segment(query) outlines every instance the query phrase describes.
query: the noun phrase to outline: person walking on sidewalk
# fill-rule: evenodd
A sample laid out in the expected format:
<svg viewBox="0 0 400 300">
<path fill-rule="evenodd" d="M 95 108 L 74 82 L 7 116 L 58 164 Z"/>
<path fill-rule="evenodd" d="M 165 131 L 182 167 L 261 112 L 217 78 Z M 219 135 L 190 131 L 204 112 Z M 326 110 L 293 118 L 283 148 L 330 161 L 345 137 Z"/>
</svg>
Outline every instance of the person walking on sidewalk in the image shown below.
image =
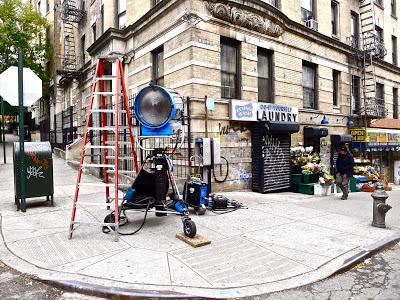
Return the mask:
<svg viewBox="0 0 400 300">
<path fill-rule="evenodd" d="M 342 191 L 343 193 L 341 199 L 345 201 L 348 197 L 349 189 L 349 183 L 350 179 L 353 175 L 354 169 L 353 169 L 355 164 L 354 159 L 350 152 L 348 150 L 346 146 L 343 146 L 340 150 L 336 163 L 337 172 L 336 175 L 336 183 Z"/>
</svg>

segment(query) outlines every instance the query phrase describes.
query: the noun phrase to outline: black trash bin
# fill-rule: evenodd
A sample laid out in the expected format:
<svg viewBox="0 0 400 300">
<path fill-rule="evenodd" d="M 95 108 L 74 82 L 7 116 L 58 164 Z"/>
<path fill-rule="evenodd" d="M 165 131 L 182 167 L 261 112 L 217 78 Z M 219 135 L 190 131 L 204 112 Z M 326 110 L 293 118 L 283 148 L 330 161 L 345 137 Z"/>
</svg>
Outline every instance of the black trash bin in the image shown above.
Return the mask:
<svg viewBox="0 0 400 300">
<path fill-rule="evenodd" d="M 25 198 L 42 197 L 46 196 L 47 201 L 51 201 L 51 205 L 53 205 L 54 184 L 53 179 L 53 173 L 52 150 L 49 142 L 24 142 L 24 155 L 25 159 L 24 163 L 25 175 Z M 19 148 L 19 143 L 15 141 L 13 155 L 14 171 L 14 180 L 15 202 L 18 208 L 25 212 L 25 207 L 21 207 L 19 163 L 19 157 L 20 153 Z"/>
</svg>

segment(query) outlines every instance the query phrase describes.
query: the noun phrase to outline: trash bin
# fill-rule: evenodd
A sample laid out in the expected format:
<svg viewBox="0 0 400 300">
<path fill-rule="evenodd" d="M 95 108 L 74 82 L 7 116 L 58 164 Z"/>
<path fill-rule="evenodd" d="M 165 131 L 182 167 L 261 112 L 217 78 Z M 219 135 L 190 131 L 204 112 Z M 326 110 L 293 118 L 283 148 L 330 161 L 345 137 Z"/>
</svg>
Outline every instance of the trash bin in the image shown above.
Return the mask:
<svg viewBox="0 0 400 300">
<path fill-rule="evenodd" d="M 49 142 L 26 142 L 24 145 L 24 155 L 25 159 L 24 163 L 25 175 L 25 198 L 41 197 L 46 196 L 47 201 L 51 201 L 51 205 L 53 205 L 54 184 L 53 181 L 53 167 L 51 146 Z M 20 198 L 21 200 L 20 189 L 19 158 L 20 153 L 19 148 L 19 143 L 15 141 L 13 155 L 14 173 L 14 180 L 15 202 L 18 208 L 25 212 L 25 207 L 21 207 Z"/>
</svg>

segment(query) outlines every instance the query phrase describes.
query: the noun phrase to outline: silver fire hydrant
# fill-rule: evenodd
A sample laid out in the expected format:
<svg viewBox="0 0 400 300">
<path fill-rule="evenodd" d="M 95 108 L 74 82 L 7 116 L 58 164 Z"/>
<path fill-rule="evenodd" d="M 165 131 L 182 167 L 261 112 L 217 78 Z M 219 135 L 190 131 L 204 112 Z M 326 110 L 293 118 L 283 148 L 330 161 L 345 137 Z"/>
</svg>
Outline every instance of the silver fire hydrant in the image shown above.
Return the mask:
<svg viewBox="0 0 400 300">
<path fill-rule="evenodd" d="M 373 217 L 372 226 L 382 228 L 386 228 L 385 221 L 385 217 L 387 212 L 392 208 L 390 205 L 386 204 L 386 199 L 388 198 L 388 194 L 384 190 L 382 182 L 379 181 L 375 190 L 372 194 L 373 202 Z"/>
</svg>

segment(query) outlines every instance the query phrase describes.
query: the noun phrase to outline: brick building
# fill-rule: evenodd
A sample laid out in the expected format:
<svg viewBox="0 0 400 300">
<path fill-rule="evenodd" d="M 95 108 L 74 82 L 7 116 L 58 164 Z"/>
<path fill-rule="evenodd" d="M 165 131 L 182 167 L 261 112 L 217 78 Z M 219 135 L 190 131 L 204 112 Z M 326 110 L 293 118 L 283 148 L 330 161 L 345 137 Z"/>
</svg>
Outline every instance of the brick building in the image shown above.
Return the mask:
<svg viewBox="0 0 400 300">
<path fill-rule="evenodd" d="M 82 126 L 90 93 L 92 73 L 97 57 L 116 55 L 122 56 L 129 94 L 134 95 L 151 81 L 176 90 L 182 95 L 191 99 L 191 125 L 194 137 L 210 136 L 221 139 L 222 154 L 230 164 L 228 180 L 224 184 L 218 185 L 218 189 L 237 189 L 250 188 L 256 160 L 251 145 L 260 138 L 254 134 L 257 121 L 245 121 L 232 117 L 232 99 L 254 103 L 273 103 L 272 109 L 298 111 L 296 122 L 301 126 L 299 132 L 288 127 L 278 127 L 274 133 L 268 124 L 264 128 L 272 139 L 268 145 L 261 146 L 272 159 L 261 162 L 278 173 L 287 163 L 287 146 L 299 143 L 313 146 L 320 152 L 322 161 L 331 166 L 336 142 L 347 142 L 349 119 L 357 126 L 367 127 L 376 118 L 398 118 L 398 87 L 400 80 L 397 54 L 398 16 L 400 11 L 395 1 L 351 0 L 318 1 L 314 0 L 236 0 L 224 1 L 202 0 L 90 0 L 75 4 L 70 0 L 56 1 L 55 33 L 56 49 L 55 53 L 57 77 L 51 104 L 51 129 L 55 144 L 70 143 L 82 133 Z M 206 125 L 205 116 L 205 97 L 215 99 L 215 109 L 208 112 Z M 280 135 L 287 135 L 281 141 Z"/>
</svg>

